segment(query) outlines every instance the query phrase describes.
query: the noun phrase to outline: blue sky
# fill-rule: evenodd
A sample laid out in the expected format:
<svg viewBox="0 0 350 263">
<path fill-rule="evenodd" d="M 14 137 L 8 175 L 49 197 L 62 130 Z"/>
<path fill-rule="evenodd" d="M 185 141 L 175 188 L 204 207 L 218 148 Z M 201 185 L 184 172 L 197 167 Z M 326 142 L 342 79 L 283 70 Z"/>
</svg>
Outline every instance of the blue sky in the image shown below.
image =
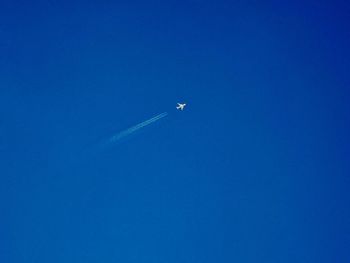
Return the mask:
<svg viewBox="0 0 350 263">
<path fill-rule="evenodd" d="M 185 1 L 69 1 L 62 3 L 55 1 L 30 2 L 2 1 L 0 7 L 0 261 L 8 263 L 27 262 L 332 262 L 347 262 L 350 257 L 349 163 L 350 151 L 349 83 L 350 53 L 349 18 L 350 6 L 346 1 L 330 3 L 326 1 L 209 1 L 189 0 Z M 168 112 L 168 116 L 138 131 L 110 149 L 95 151 L 96 145 L 114 134 L 163 112 Z M 187 102 L 188 106 L 184 112 L 175 111 L 176 102 Z"/>
</svg>

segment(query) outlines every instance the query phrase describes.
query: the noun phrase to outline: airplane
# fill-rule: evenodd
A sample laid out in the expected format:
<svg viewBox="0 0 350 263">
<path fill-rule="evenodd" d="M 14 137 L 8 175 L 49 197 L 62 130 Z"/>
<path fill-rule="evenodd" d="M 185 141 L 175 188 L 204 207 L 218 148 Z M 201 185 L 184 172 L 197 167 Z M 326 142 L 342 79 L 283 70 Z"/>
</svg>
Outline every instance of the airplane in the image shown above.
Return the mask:
<svg viewBox="0 0 350 263">
<path fill-rule="evenodd" d="M 182 103 L 177 103 L 178 106 L 175 108 L 179 110 L 184 110 L 184 108 L 186 105 L 186 103 L 180 104 Z"/>
</svg>

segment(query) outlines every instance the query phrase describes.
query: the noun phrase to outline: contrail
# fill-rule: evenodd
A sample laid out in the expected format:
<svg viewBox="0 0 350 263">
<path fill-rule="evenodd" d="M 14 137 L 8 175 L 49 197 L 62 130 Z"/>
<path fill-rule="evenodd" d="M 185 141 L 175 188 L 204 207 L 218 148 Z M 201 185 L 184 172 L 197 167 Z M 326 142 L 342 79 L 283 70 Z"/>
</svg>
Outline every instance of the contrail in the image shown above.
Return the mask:
<svg viewBox="0 0 350 263">
<path fill-rule="evenodd" d="M 106 141 L 100 144 L 100 147 L 106 147 L 113 144 L 117 142 L 123 138 L 130 135 L 135 132 L 144 127 L 161 119 L 167 116 L 168 114 L 167 112 L 163 112 L 163 113 L 157 115 L 149 119 L 131 127 L 116 134 L 111 137 Z"/>
</svg>

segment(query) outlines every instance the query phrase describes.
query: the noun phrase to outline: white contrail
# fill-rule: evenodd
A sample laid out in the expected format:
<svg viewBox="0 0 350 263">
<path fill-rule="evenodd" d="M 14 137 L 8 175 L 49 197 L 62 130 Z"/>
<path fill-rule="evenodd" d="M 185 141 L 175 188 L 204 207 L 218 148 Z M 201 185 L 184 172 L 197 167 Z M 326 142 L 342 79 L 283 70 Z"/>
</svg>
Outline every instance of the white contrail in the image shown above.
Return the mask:
<svg viewBox="0 0 350 263">
<path fill-rule="evenodd" d="M 146 126 L 163 118 L 167 116 L 169 114 L 166 112 L 164 112 L 151 118 L 138 124 L 131 127 L 114 135 L 106 141 L 99 146 L 106 147 L 117 142 L 123 138 L 129 135 Z"/>
</svg>

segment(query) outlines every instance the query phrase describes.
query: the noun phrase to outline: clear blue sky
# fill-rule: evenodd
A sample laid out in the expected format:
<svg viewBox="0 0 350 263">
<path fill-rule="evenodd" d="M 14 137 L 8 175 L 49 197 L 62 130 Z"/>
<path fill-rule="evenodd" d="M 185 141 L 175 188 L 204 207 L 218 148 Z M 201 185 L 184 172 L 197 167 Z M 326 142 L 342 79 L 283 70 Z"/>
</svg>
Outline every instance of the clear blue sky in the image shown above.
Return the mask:
<svg viewBox="0 0 350 263">
<path fill-rule="evenodd" d="M 159 1 L 70 1 L 13 1 L 0 2 L 0 263 L 108 262 L 167 263 L 258 262 L 350 262 L 350 143 L 349 70 L 350 66 L 349 3 L 325 1 Z M 95 145 L 116 133 L 165 111 L 168 116 L 148 126 L 107 150 L 94 152 Z M 176 102 L 188 102 L 185 112 L 175 111 Z"/>
</svg>

